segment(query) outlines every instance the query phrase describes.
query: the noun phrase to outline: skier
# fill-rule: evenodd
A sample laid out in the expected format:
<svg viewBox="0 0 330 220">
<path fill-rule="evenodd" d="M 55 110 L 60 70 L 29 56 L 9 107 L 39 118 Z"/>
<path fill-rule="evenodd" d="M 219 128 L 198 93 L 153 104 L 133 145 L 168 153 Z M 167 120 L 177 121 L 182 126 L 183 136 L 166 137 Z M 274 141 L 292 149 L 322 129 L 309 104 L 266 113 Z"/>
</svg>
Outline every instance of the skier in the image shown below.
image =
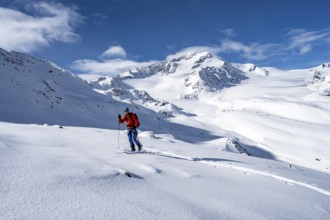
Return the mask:
<svg viewBox="0 0 330 220">
<path fill-rule="evenodd" d="M 136 128 L 139 126 L 139 122 L 137 117 L 135 113 L 130 112 L 128 108 L 125 109 L 125 114 L 122 118 L 120 114 L 118 116 L 119 122 L 122 123 L 126 121 L 126 126 L 128 130 L 128 138 L 132 152 L 136 151 L 135 150 L 135 146 L 134 143 L 138 146 L 138 150 L 141 151 L 142 149 L 142 145 L 137 139 L 137 137 L 138 133 Z"/>
</svg>

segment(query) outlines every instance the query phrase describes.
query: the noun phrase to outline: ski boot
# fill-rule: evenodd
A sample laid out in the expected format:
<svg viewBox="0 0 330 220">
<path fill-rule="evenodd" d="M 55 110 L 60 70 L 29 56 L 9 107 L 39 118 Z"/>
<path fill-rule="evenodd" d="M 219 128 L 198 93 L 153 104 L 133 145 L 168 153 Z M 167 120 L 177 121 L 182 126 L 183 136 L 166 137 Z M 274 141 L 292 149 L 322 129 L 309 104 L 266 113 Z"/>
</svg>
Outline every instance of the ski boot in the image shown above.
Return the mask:
<svg viewBox="0 0 330 220">
<path fill-rule="evenodd" d="M 140 142 L 138 145 L 138 151 L 141 151 L 143 146 L 142 145 Z"/>
</svg>

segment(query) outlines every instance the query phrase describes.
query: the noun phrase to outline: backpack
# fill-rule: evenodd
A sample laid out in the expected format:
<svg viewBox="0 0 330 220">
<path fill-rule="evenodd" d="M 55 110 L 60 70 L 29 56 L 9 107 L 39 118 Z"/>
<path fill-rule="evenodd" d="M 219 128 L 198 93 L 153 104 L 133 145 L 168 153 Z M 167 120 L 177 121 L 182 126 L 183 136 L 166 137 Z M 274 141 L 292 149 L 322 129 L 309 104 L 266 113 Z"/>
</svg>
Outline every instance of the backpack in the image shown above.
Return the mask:
<svg viewBox="0 0 330 220">
<path fill-rule="evenodd" d="M 134 124 L 135 127 L 139 127 L 140 125 L 140 121 L 139 123 L 138 116 L 134 113 L 130 113 L 129 115 L 132 120 L 133 120 Z"/>
</svg>

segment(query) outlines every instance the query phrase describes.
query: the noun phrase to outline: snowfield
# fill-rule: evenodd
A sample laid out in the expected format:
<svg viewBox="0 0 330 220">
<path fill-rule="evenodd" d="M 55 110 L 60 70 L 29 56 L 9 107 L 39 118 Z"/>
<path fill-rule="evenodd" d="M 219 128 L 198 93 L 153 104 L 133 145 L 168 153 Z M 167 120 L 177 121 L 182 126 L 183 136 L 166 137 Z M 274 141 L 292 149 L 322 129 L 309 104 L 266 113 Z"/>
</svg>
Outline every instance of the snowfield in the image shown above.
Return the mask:
<svg viewBox="0 0 330 220">
<path fill-rule="evenodd" d="M 117 131 L 92 128 L 65 127 L 42 125 L 25 125 L 0 123 L 1 177 L 0 219 L 7 219 L 288 219 L 329 219 L 330 186 L 329 174 L 286 163 L 220 151 L 217 147 L 199 145 L 198 143 L 190 144 L 176 140 L 167 135 L 151 135 L 147 132 L 140 132 L 140 139 L 146 147 L 146 153 L 128 154 L 122 152 L 126 142 L 126 136 L 123 130 L 120 135 L 121 148 L 117 149 Z M 128 172 L 131 178 L 124 174 Z"/>
<path fill-rule="evenodd" d="M 15 52 L 0 50 L 0 219 L 190 219 L 330 219 L 330 104 L 330 64 L 323 64 L 312 69 L 284 71 L 269 67 L 263 68 L 250 64 L 232 64 L 208 52 L 173 55 L 166 60 L 141 68 L 133 68 L 115 77 L 104 77 L 87 82 L 52 63 Z M 137 113 L 140 120 L 139 137 L 144 147 L 143 152 L 133 154 L 128 152 L 129 147 L 125 125 L 118 126 L 117 115 L 122 113 L 126 106 Z M 90 79 L 92 75 L 79 75 L 83 78 Z"/>
</svg>

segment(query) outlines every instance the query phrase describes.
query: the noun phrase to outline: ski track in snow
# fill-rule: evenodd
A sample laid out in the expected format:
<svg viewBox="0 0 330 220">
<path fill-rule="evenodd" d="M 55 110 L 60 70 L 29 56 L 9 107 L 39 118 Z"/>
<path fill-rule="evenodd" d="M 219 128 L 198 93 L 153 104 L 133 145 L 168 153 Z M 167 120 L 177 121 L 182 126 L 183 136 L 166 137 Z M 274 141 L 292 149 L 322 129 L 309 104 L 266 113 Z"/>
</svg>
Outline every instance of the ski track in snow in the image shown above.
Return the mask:
<svg viewBox="0 0 330 220">
<path fill-rule="evenodd" d="M 156 150 L 148 148 L 144 148 L 144 153 L 148 153 L 156 155 L 170 157 L 170 158 L 179 159 L 196 162 L 199 163 L 217 168 L 228 168 L 232 169 L 237 170 L 244 173 L 245 174 L 253 174 L 272 178 L 280 181 L 284 183 L 293 185 L 297 185 L 308 188 L 315 191 L 325 195 L 330 196 L 330 192 L 308 183 L 298 181 L 284 177 L 274 174 L 262 171 L 244 167 L 232 165 L 233 164 L 225 164 L 220 162 L 203 160 L 203 159 L 188 157 L 168 152 L 164 151 Z"/>
</svg>

